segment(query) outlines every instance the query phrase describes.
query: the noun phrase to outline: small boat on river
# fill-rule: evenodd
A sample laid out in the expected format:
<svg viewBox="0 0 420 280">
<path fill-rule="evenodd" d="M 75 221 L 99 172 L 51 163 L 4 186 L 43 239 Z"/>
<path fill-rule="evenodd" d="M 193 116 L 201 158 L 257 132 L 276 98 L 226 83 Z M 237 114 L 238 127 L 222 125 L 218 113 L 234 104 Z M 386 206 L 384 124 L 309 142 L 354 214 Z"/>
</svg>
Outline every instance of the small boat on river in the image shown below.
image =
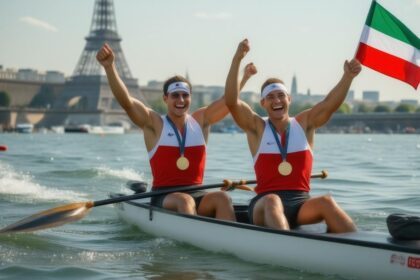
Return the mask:
<svg viewBox="0 0 420 280">
<path fill-rule="evenodd" d="M 353 279 L 420 279 L 420 240 L 404 241 L 396 240 L 388 233 L 361 231 L 350 233 L 337 234 L 325 233 L 326 227 L 321 224 L 310 226 L 305 226 L 292 231 L 276 230 L 248 224 L 247 205 L 235 205 L 235 210 L 238 222 L 229 222 L 201 216 L 194 216 L 177 213 L 153 206 L 148 203 L 148 199 L 127 201 L 115 204 L 116 211 L 120 218 L 147 233 L 172 239 L 180 242 L 184 242 L 206 250 L 231 254 L 250 262 L 273 265 L 328 275 L 338 275 L 342 277 Z M 120 194 L 111 194 L 112 199 L 121 196 Z"/>
<path fill-rule="evenodd" d="M 33 124 L 27 123 L 19 123 L 18 125 L 17 123 L 15 130 L 17 131 L 15 132 L 29 134 L 33 132 L 34 126 Z"/>
<path fill-rule="evenodd" d="M 87 124 L 83 124 L 79 125 L 67 126 L 63 129 L 65 133 L 81 133 L 98 134 L 102 135 L 109 134 L 124 134 L 125 132 L 125 128 L 121 125 L 110 125 L 98 126 L 94 126 Z"/>
</svg>

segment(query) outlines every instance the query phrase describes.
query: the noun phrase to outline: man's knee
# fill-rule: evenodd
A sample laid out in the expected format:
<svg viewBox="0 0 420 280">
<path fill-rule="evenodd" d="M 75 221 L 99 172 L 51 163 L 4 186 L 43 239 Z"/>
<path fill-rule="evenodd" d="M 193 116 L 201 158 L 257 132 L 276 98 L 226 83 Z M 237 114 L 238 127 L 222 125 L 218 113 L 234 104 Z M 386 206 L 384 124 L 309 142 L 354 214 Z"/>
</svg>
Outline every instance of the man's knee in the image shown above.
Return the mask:
<svg viewBox="0 0 420 280">
<path fill-rule="evenodd" d="M 264 197 L 264 208 L 266 211 L 275 210 L 283 212 L 283 206 L 281 200 L 278 195 L 273 194 L 269 194 L 265 196 Z"/>
<path fill-rule="evenodd" d="M 232 203 L 232 201 L 230 197 L 227 193 L 222 191 L 217 191 L 219 192 L 214 192 L 206 194 L 203 199 L 203 202 L 208 203 L 215 205 L 219 205 L 230 204 Z"/>
<path fill-rule="evenodd" d="M 224 203 L 228 203 L 228 204 L 232 203 L 231 197 L 225 192 L 223 191 L 219 191 L 215 193 L 216 199 L 218 201 Z"/>
<path fill-rule="evenodd" d="M 178 210 L 189 208 L 194 209 L 196 205 L 194 200 L 189 194 L 183 193 L 174 193 L 169 195 L 168 195 L 167 199 L 164 200 L 165 204 L 169 206 L 171 205 L 175 205 Z"/>
<path fill-rule="evenodd" d="M 319 203 L 321 208 L 327 210 L 331 210 L 338 207 L 338 206 L 331 194 L 326 194 L 328 195 L 324 195 L 320 197 L 319 198 Z"/>
</svg>

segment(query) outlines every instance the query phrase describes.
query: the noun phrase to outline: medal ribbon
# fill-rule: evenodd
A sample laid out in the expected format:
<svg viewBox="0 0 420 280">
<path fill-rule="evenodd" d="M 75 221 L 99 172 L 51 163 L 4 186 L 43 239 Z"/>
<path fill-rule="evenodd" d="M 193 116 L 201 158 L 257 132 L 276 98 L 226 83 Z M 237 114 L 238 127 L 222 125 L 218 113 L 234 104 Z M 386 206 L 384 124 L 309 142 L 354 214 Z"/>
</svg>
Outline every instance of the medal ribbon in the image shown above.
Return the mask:
<svg viewBox="0 0 420 280">
<path fill-rule="evenodd" d="M 176 126 L 172 120 L 166 114 L 166 118 L 173 129 L 177 138 L 179 145 L 180 152 L 181 156 L 184 156 L 185 144 L 186 140 L 187 126 L 185 122 L 184 127 L 184 128 L 182 136 L 182 140 L 181 138 L 178 130 Z"/>
<path fill-rule="evenodd" d="M 275 139 L 278 147 L 280 151 L 282 157 L 282 161 L 287 161 L 287 151 L 289 134 L 290 126 L 290 120 L 288 123 L 285 133 L 286 133 L 284 147 L 281 145 L 280 140 L 278 136 L 277 132 L 274 126 L 271 121 L 272 120 L 269 120 L 269 124 Z"/>
</svg>

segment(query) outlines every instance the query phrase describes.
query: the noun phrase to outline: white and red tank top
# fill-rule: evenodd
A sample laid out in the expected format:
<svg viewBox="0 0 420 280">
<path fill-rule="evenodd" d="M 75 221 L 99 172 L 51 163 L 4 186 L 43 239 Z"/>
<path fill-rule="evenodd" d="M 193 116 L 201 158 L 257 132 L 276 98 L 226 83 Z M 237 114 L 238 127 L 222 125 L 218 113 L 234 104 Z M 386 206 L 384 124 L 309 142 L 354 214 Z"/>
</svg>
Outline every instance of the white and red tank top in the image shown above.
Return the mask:
<svg viewBox="0 0 420 280">
<path fill-rule="evenodd" d="M 293 190 L 309 192 L 310 188 L 310 178 L 312 170 L 313 155 L 305 134 L 302 128 L 295 118 L 290 118 L 290 124 L 289 137 L 287 151 L 287 160 L 293 167 L 291 174 L 287 176 L 280 175 L 278 171 L 278 165 L 282 162 L 282 157 L 280 151 L 268 122 L 268 119 L 265 120 L 265 127 L 261 141 L 257 152 L 254 157 L 254 166 L 257 182 L 257 186 L 255 190 L 257 194 L 273 191 Z M 278 138 L 284 148 L 285 135 Z"/>
<path fill-rule="evenodd" d="M 148 153 L 153 177 L 153 188 L 165 187 L 195 185 L 202 184 L 204 173 L 206 154 L 206 145 L 202 129 L 198 123 L 191 115 L 187 115 L 186 121 L 187 131 L 185 144 L 184 155 L 189 161 L 189 167 L 185 170 L 181 170 L 177 168 L 176 161 L 181 156 L 177 138 L 173 129 L 165 116 L 162 116 L 163 126 L 160 138 L 154 148 Z M 183 134 L 179 132 L 181 138 Z"/>
</svg>

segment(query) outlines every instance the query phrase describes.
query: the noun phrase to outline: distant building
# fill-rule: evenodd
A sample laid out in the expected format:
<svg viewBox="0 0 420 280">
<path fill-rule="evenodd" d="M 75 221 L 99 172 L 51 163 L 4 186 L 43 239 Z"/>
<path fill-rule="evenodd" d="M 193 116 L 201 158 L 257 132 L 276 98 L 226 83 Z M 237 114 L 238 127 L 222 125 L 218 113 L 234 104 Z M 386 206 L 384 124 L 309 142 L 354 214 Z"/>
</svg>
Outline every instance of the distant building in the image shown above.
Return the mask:
<svg viewBox="0 0 420 280">
<path fill-rule="evenodd" d="M 298 91 L 297 78 L 295 74 L 292 79 L 292 81 L 290 90 L 290 94 L 293 98 L 293 102 L 295 103 L 308 104 L 314 104 L 319 102 L 323 100 L 325 97 L 324 95 L 317 95 L 312 93 L 310 88 L 307 89 L 306 93 L 299 93 Z"/>
<path fill-rule="evenodd" d="M 165 82 L 161 81 L 152 80 L 147 83 L 147 87 L 152 88 L 158 89 L 162 90 L 163 93 L 163 87 L 164 83 Z"/>
<path fill-rule="evenodd" d="M 310 92 L 308 93 L 312 95 L 307 95 L 300 94 L 293 97 L 293 103 L 310 104 L 315 104 L 323 100 L 324 100 L 325 96 L 323 95 L 313 95 Z"/>
<path fill-rule="evenodd" d="M 292 96 L 298 95 L 297 79 L 295 74 L 292 79 L 291 88 L 290 92 Z"/>
<path fill-rule="evenodd" d="M 54 95 L 58 94 L 63 88 L 65 80 L 65 76 L 62 72 L 54 71 L 48 71 L 44 73 L 34 69 L 20 69 L 18 70 L 9 68 L 5 69 L 1 66 L 0 71 L 0 91 L 6 92 L 10 97 L 10 107 L 26 107 L 30 105 L 35 96 L 44 92 L 54 93 Z"/>
<path fill-rule="evenodd" d="M 17 73 L 17 80 L 28 81 L 36 81 L 40 82 L 44 80 L 42 79 L 45 79 L 45 75 L 40 75 L 37 70 L 31 69 L 19 69 Z"/>
<path fill-rule="evenodd" d="M 396 108 L 400 103 L 395 101 L 385 101 L 380 103 L 383 105 L 385 105 L 391 108 L 392 110 Z"/>
<path fill-rule="evenodd" d="M 0 79 L 5 80 L 16 80 L 17 78 L 17 71 L 14 69 L 9 69 L 11 68 L 5 69 L 3 69 L 3 65 L 0 69 Z"/>
<path fill-rule="evenodd" d="M 152 104 L 156 102 L 157 101 L 162 99 L 163 91 L 161 87 L 150 86 L 148 85 L 146 86 L 140 86 L 140 89 L 146 101 L 150 104 Z"/>
<path fill-rule="evenodd" d="M 363 91 L 362 96 L 363 101 L 365 101 L 375 103 L 379 102 L 379 91 Z"/>
<path fill-rule="evenodd" d="M 209 105 L 211 102 L 221 97 L 224 93 L 224 87 L 218 86 L 212 86 L 196 85 L 192 85 L 193 93 L 193 98 L 191 104 L 192 108 L 195 109 L 200 107 Z"/>
<path fill-rule="evenodd" d="M 57 71 L 47 71 L 46 73 L 38 72 L 38 70 L 26 68 L 27 69 L 19 69 L 17 70 L 8 68 L 4 70 L 2 65 L 0 68 L 0 79 L 3 80 L 30 82 L 51 83 L 65 83 L 65 78 L 64 73 Z"/>
<path fill-rule="evenodd" d="M 406 104 L 411 105 L 418 106 L 418 100 L 410 99 L 402 99 L 400 103 L 402 104 Z"/>
<path fill-rule="evenodd" d="M 58 71 L 47 71 L 45 77 L 45 82 L 50 83 L 64 83 L 65 81 L 65 77 L 63 73 Z"/>
<path fill-rule="evenodd" d="M 349 90 L 346 97 L 345 102 L 347 102 L 352 103 L 355 99 L 355 94 L 354 90 Z"/>
<path fill-rule="evenodd" d="M 260 99 L 260 95 L 254 92 L 250 91 L 244 91 L 246 92 L 241 92 L 240 97 L 243 101 L 250 105 L 256 103 L 258 103 Z"/>
</svg>

